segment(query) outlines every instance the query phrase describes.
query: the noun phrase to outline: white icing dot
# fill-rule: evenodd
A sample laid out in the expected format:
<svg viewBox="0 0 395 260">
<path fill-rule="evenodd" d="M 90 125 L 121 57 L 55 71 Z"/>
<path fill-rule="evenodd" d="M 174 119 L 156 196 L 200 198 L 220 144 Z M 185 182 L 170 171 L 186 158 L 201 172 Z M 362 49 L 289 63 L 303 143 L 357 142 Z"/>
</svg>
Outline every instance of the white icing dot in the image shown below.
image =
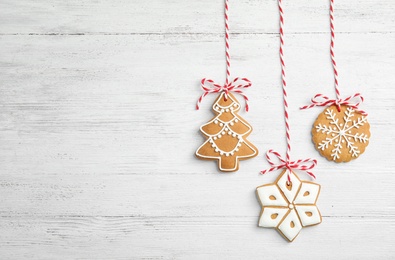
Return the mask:
<svg viewBox="0 0 395 260">
<path fill-rule="evenodd" d="M 210 139 L 209 142 L 212 143 L 213 143 L 213 140 Z"/>
<path fill-rule="evenodd" d="M 241 137 L 243 136 L 239 135 L 236 137 L 240 140 L 243 138 Z"/>
<path fill-rule="evenodd" d="M 214 123 L 217 124 L 218 124 L 218 120 L 215 120 Z"/>
<path fill-rule="evenodd" d="M 351 134 L 351 131 L 348 131 L 349 134 Z"/>
<path fill-rule="evenodd" d="M 235 137 L 236 137 L 236 133 L 233 133 L 232 136 Z"/>
<path fill-rule="evenodd" d="M 340 125 L 341 126 L 343 126 L 342 122 Z"/>
<path fill-rule="evenodd" d="M 335 139 L 335 142 L 338 142 L 338 139 Z"/>
<path fill-rule="evenodd" d="M 224 154 L 221 150 L 220 153 L 220 155 L 223 155 Z"/>
<path fill-rule="evenodd" d="M 229 109 L 227 109 L 224 111 L 229 112 Z"/>
<path fill-rule="evenodd" d="M 221 138 L 223 136 L 220 134 L 216 137 Z"/>
<path fill-rule="evenodd" d="M 225 135 L 225 131 L 224 132 L 223 130 L 222 135 Z"/>
<path fill-rule="evenodd" d="M 226 153 L 227 158 L 229 155 L 229 153 Z"/>
<path fill-rule="evenodd" d="M 236 146 L 240 147 L 241 145 L 241 143 L 240 143 Z"/>
<path fill-rule="evenodd" d="M 212 144 L 213 149 L 215 146 L 215 144 Z"/>
<path fill-rule="evenodd" d="M 232 122 L 229 124 L 232 126 L 235 124 Z"/>
<path fill-rule="evenodd" d="M 343 143 L 346 141 L 342 140 L 342 144 Z"/>
<path fill-rule="evenodd" d="M 244 141 L 241 139 L 238 141 L 241 143 Z"/>
<path fill-rule="evenodd" d="M 219 149 L 217 148 L 216 147 L 215 152 L 219 152 Z"/>
<path fill-rule="evenodd" d="M 222 127 L 223 125 L 223 123 L 218 124 Z"/>
<path fill-rule="evenodd" d="M 229 154 L 234 155 L 234 152 L 232 152 Z"/>
<path fill-rule="evenodd" d="M 235 150 L 236 152 L 240 150 L 238 149 L 237 147 Z"/>
<path fill-rule="evenodd" d="M 236 103 L 232 106 L 237 107 L 237 104 Z"/>
<path fill-rule="evenodd" d="M 215 137 L 212 139 L 217 140 L 217 137 Z"/>
<path fill-rule="evenodd" d="M 335 136 L 334 132 L 332 135 L 333 136 Z"/>
<path fill-rule="evenodd" d="M 231 132 L 229 131 L 226 133 L 229 135 L 231 135 Z"/>
<path fill-rule="evenodd" d="M 222 109 L 221 108 L 221 112 L 224 112 L 226 110 Z"/>
<path fill-rule="evenodd" d="M 227 131 L 229 130 L 226 126 L 224 130 Z"/>
<path fill-rule="evenodd" d="M 238 119 L 233 120 L 237 123 L 238 121 Z"/>
<path fill-rule="evenodd" d="M 348 137 L 348 140 L 351 140 L 351 137 Z"/>
</svg>

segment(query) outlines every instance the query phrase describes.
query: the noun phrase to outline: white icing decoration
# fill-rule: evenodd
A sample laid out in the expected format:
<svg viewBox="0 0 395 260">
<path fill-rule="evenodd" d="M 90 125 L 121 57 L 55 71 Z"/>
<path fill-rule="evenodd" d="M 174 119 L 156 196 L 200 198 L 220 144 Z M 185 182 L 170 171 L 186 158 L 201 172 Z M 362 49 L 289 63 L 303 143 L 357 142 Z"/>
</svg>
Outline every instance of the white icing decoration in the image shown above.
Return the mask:
<svg viewBox="0 0 395 260">
<path fill-rule="evenodd" d="M 278 227 L 280 231 L 289 241 L 293 241 L 297 235 L 298 235 L 302 228 L 302 226 L 298 217 L 294 209 L 293 209 L 289 211 L 289 213 L 283 220 Z M 291 221 L 294 225 L 292 228 L 291 225 Z"/>
<path fill-rule="evenodd" d="M 319 211 L 315 204 L 319 194 L 320 188 L 319 184 L 300 180 L 293 172 L 290 176 L 292 183 L 292 187 L 289 191 L 286 186 L 287 178 L 287 171 L 285 170 L 275 183 L 257 187 L 257 195 L 262 206 L 262 210 L 258 225 L 261 227 L 273 227 L 279 230 L 289 241 L 293 241 L 303 227 L 305 227 L 321 223 L 321 216 Z"/>
<path fill-rule="evenodd" d="M 291 190 L 288 189 L 287 184 L 288 180 L 287 178 L 287 174 L 283 174 L 279 180 L 278 179 L 277 184 L 288 200 L 288 201 L 292 202 L 294 199 L 299 190 L 301 183 L 301 182 L 293 173 L 289 175 L 292 183 L 291 188 Z"/>
<path fill-rule="evenodd" d="M 313 183 L 302 182 L 302 184 L 297 196 L 296 197 L 294 201 L 295 204 L 315 204 L 316 201 L 320 190 L 320 185 Z"/>
<path fill-rule="evenodd" d="M 319 212 L 317 207 L 315 205 L 301 206 L 296 205 L 296 210 L 300 219 L 301 223 L 304 227 L 317 224 L 321 222 L 321 216 Z M 311 215 L 311 216 L 308 215 L 312 214 Z"/>
<path fill-rule="evenodd" d="M 321 132 L 328 135 L 332 136 L 332 138 L 327 137 L 322 141 L 318 145 L 318 149 L 323 150 L 328 149 L 329 145 L 333 145 L 334 147 L 331 152 L 331 156 L 333 160 L 339 159 L 340 157 L 341 149 L 343 148 L 342 143 L 346 143 L 349 153 L 351 153 L 353 157 L 358 157 L 360 153 L 358 147 L 354 145 L 355 142 L 364 143 L 369 142 L 369 136 L 363 133 L 358 133 L 352 134 L 351 129 L 357 129 L 367 123 L 367 118 L 364 116 L 360 117 L 356 120 L 351 120 L 354 116 L 354 111 L 351 107 L 347 107 L 347 109 L 343 118 L 344 122 L 344 126 L 341 122 L 339 125 L 339 120 L 336 116 L 332 109 L 328 108 L 325 112 L 326 117 L 329 121 L 329 126 L 320 123 L 316 126 L 317 132 Z"/>
<path fill-rule="evenodd" d="M 271 207 L 265 207 L 260 217 L 259 221 L 258 226 L 263 227 L 269 227 L 267 228 L 277 227 L 279 223 L 284 217 L 288 212 L 289 210 L 285 208 Z M 275 215 L 275 218 L 272 218 L 272 215 Z"/>
<path fill-rule="evenodd" d="M 287 207 L 288 203 L 283 196 L 278 188 L 275 184 L 271 184 L 273 185 L 267 185 L 261 186 L 257 188 L 257 193 L 260 200 L 262 206 L 280 206 Z M 275 199 L 273 199 L 269 198 L 273 196 Z"/>
<path fill-rule="evenodd" d="M 229 109 L 225 109 L 226 112 L 229 112 Z"/>
</svg>

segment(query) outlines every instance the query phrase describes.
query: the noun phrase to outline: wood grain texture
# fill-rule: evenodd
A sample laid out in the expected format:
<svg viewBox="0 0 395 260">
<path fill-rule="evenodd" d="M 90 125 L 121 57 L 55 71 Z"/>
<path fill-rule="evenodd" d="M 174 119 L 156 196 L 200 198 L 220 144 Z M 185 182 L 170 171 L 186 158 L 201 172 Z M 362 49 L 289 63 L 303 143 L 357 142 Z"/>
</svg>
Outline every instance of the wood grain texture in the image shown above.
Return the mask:
<svg viewBox="0 0 395 260">
<path fill-rule="evenodd" d="M 338 2 L 336 25 L 338 32 L 336 47 L 341 89 L 344 96 L 360 91 L 367 101 L 361 106 L 369 113 L 372 137 L 366 152 L 357 160 L 346 164 L 334 164 L 319 156 L 311 142 L 310 129 L 321 108 L 298 111 L 317 91 L 334 96 L 332 73 L 328 50 L 329 39 L 328 1 L 286 1 L 286 59 L 288 73 L 293 159 L 313 157 L 320 159 L 315 172 L 322 189 L 318 204 L 323 216 L 322 225 L 304 229 L 294 243 L 288 244 L 275 231 L 257 227 L 260 206 L 255 196 L 255 188 L 276 178 L 277 172 L 260 177 L 259 170 L 269 167 L 262 154 L 270 148 L 284 152 L 285 146 L 278 54 L 278 18 L 276 1 L 242 0 L 231 4 L 232 76 L 247 76 L 254 84 L 246 93 L 250 98 L 250 113 L 240 113 L 255 128 L 249 138 L 260 150 L 261 155 L 243 163 L 236 174 L 218 174 L 215 163 L 197 160 L 193 152 L 205 140 L 199 133 L 199 126 L 214 116 L 210 107 L 216 97 L 210 96 L 205 99 L 199 112 L 194 111 L 195 102 L 201 93 L 198 84 L 201 77 L 210 77 L 220 82 L 225 78 L 222 1 L 145 1 L 107 0 L 53 1 L 1 0 L 0 8 L 0 259 L 291 259 L 395 259 L 394 239 L 395 225 L 394 157 L 391 152 L 394 139 L 394 107 L 393 72 L 395 68 L 394 0 Z"/>
</svg>

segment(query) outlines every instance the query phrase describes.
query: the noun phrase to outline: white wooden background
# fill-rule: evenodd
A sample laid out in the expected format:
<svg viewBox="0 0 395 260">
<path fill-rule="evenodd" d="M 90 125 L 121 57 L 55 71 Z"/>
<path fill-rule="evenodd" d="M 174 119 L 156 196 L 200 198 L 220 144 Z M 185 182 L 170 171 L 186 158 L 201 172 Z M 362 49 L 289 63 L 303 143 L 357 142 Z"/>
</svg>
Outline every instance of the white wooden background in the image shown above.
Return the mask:
<svg viewBox="0 0 395 260">
<path fill-rule="evenodd" d="M 188 1 L 184 0 L 0 0 L 0 259 L 395 259 L 395 183 L 393 147 L 394 134 L 395 4 L 393 0 L 339 0 L 336 7 L 337 51 L 341 87 L 344 96 L 360 91 L 367 98 L 362 108 L 369 112 L 372 137 L 368 149 L 358 160 L 345 164 L 330 163 L 317 154 L 310 140 L 310 128 L 321 108 L 301 112 L 297 109 L 318 92 L 334 96 L 332 74 L 328 50 L 329 39 L 328 0 L 285 1 L 286 21 L 286 47 L 294 159 L 313 156 L 319 159 L 319 166 L 314 170 L 323 189 L 318 204 L 323 216 L 322 225 L 304 229 L 294 243 L 288 243 L 273 230 L 257 228 L 260 207 L 255 195 L 256 186 L 273 181 L 279 172 L 261 176 L 259 171 L 268 167 L 263 155 L 270 147 L 284 153 L 284 127 L 282 112 L 278 52 L 278 14 L 276 0 L 249 0 L 231 1 L 232 75 L 250 78 L 254 85 L 247 92 L 251 100 L 251 112 L 242 114 L 255 128 L 249 139 L 260 149 L 260 156 L 243 163 L 236 174 L 218 174 L 215 163 L 195 159 L 194 151 L 204 140 L 197 129 L 213 116 L 210 107 L 215 95 L 205 99 L 200 112 L 193 108 L 200 93 L 199 80 L 203 77 L 210 77 L 220 82 L 224 81 L 223 0 Z"/>
</svg>

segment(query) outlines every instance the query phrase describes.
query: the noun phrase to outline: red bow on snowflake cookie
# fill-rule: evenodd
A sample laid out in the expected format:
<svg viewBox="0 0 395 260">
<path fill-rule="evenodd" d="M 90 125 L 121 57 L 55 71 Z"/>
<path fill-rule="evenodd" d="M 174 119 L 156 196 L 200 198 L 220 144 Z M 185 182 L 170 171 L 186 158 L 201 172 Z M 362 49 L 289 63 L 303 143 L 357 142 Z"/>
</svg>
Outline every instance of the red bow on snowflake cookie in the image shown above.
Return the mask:
<svg viewBox="0 0 395 260">
<path fill-rule="evenodd" d="M 315 175 L 311 172 L 309 170 L 313 169 L 317 164 L 317 160 L 310 158 L 304 159 L 300 159 L 296 161 L 292 161 L 286 160 L 277 152 L 276 152 L 271 149 L 266 154 L 266 158 L 269 163 L 272 167 L 266 170 L 261 171 L 261 174 L 263 174 L 276 170 L 285 168 L 288 169 L 288 180 L 290 183 L 290 173 L 291 173 L 293 169 L 304 171 L 309 175 L 315 179 Z M 278 165 L 274 163 L 271 157 L 271 155 L 272 155 L 276 156 L 279 162 Z"/>
<path fill-rule="evenodd" d="M 203 99 L 205 97 L 209 94 L 213 93 L 217 93 L 224 92 L 225 94 L 225 99 L 226 99 L 229 92 L 233 92 L 238 94 L 242 96 L 244 98 L 245 102 L 245 109 L 248 113 L 249 108 L 248 103 L 248 97 L 244 94 L 243 89 L 250 87 L 252 85 L 249 79 L 236 77 L 232 82 L 226 83 L 223 85 L 218 84 L 214 82 L 214 81 L 210 79 L 204 78 L 201 81 L 201 88 L 202 88 L 204 92 L 199 98 L 196 105 L 196 109 L 199 110 L 199 106 Z"/>
<path fill-rule="evenodd" d="M 364 100 L 363 96 L 359 93 L 357 93 L 344 99 L 330 99 L 326 96 L 322 94 L 318 94 L 314 96 L 311 100 L 312 104 L 305 106 L 304 106 L 299 109 L 308 109 L 317 106 L 327 106 L 336 105 L 337 108 L 340 113 L 340 105 L 346 105 L 352 108 L 357 112 L 361 113 L 362 115 L 367 116 L 368 114 L 364 111 L 358 108 L 358 107 Z M 353 99 L 358 99 L 360 100 L 353 102 L 349 101 Z"/>
</svg>

